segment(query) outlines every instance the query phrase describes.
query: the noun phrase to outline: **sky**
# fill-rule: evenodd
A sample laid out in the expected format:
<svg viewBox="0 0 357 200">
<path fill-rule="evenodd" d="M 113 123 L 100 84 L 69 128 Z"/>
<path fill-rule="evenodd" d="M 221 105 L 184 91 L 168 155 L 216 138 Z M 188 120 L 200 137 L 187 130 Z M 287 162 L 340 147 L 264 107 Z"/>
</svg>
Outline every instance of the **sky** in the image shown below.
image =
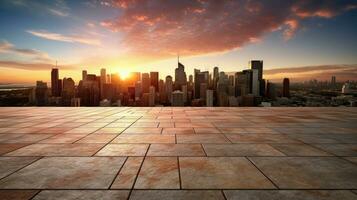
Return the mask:
<svg viewBox="0 0 357 200">
<path fill-rule="evenodd" d="M 256 0 L 102 0 L 80 0 L 0 0 L 0 84 L 9 83 L 33 83 L 37 80 L 49 81 L 51 68 L 57 65 L 60 70 L 60 77 L 72 77 L 78 84 L 82 69 L 87 69 L 89 73 L 99 74 L 101 68 L 106 68 L 109 73 L 125 74 L 131 71 L 147 72 L 159 70 L 161 79 L 168 75 L 174 75 L 178 54 L 181 62 L 185 65 L 187 74 L 192 74 L 194 68 L 211 71 L 215 65 L 226 72 L 239 71 L 248 68 L 248 61 L 254 59 L 263 60 L 267 78 L 278 79 L 288 75 L 292 79 L 312 78 L 319 73 L 340 75 L 345 79 L 357 79 L 357 1 L 353 0 L 279 0 L 260 1 Z"/>
</svg>

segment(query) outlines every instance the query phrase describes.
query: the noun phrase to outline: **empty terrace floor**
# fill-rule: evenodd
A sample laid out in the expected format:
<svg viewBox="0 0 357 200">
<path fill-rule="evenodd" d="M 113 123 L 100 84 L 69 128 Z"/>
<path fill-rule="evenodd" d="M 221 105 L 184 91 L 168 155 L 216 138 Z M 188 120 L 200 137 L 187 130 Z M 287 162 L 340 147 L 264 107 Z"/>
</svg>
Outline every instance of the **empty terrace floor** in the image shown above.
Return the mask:
<svg viewBox="0 0 357 200">
<path fill-rule="evenodd" d="M 314 200 L 357 199 L 357 108 L 351 108 L 176 108 L 168 107 L 142 108 L 115 107 L 109 108 L 60 108 L 13 107 L 15 108 L 0 108 L 0 199 L 106 199 L 237 199 L 241 200 L 254 199 L 273 200 L 271 199 Z"/>
</svg>

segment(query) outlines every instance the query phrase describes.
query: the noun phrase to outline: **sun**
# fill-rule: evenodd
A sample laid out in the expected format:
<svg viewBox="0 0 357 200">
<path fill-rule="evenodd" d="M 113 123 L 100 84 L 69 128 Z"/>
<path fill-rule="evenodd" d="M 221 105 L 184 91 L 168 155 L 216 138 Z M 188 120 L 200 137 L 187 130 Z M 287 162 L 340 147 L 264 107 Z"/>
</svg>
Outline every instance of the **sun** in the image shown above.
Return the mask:
<svg viewBox="0 0 357 200">
<path fill-rule="evenodd" d="M 129 78 L 130 76 L 130 72 L 128 71 L 123 70 L 119 72 L 120 78 L 124 80 Z"/>
</svg>

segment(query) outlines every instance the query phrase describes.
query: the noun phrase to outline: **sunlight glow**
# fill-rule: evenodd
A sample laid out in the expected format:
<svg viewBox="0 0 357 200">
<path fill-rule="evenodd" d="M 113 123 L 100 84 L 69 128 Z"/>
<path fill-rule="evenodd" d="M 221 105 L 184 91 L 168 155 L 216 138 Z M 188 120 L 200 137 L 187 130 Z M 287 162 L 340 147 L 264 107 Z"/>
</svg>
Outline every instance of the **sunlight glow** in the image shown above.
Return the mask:
<svg viewBox="0 0 357 200">
<path fill-rule="evenodd" d="M 121 70 L 119 73 L 121 79 L 124 80 L 130 78 L 130 72 L 125 70 Z"/>
</svg>

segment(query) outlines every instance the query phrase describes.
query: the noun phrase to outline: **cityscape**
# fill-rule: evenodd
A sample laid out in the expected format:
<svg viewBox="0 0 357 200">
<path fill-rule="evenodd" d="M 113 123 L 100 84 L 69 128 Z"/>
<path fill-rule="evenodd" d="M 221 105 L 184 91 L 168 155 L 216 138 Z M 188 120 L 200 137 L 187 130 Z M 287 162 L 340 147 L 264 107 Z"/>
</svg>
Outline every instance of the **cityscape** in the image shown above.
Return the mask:
<svg viewBox="0 0 357 200">
<path fill-rule="evenodd" d="M 183 64 L 178 61 L 174 76 L 167 75 L 164 80 L 159 78 L 159 72 L 151 72 L 147 73 L 135 72 L 128 73 L 126 77 L 122 77 L 117 73 L 112 74 L 107 72 L 105 68 L 100 69 L 100 75 L 88 74 L 86 70 L 82 70 L 82 79 L 76 84 L 72 78 L 68 77 L 59 78 L 60 67 L 51 69 L 51 84 L 38 80 L 35 87 L 23 88 L 3 91 L 0 100 L 1 106 L 15 105 L 20 106 L 131 106 L 137 107 L 170 106 L 218 107 L 259 106 L 265 107 L 278 106 L 291 106 L 295 107 L 308 106 L 346 106 L 355 107 L 357 103 L 356 81 L 337 82 L 336 76 L 332 76 L 330 81 L 321 81 L 313 80 L 291 84 L 288 77 L 284 78 L 280 84 L 263 79 L 263 60 L 253 60 L 248 63 L 249 69 L 238 72 L 228 72 L 220 71 L 218 67 L 214 67 L 212 71 L 202 71 L 195 68 L 193 74 L 187 75 Z"/>
</svg>

